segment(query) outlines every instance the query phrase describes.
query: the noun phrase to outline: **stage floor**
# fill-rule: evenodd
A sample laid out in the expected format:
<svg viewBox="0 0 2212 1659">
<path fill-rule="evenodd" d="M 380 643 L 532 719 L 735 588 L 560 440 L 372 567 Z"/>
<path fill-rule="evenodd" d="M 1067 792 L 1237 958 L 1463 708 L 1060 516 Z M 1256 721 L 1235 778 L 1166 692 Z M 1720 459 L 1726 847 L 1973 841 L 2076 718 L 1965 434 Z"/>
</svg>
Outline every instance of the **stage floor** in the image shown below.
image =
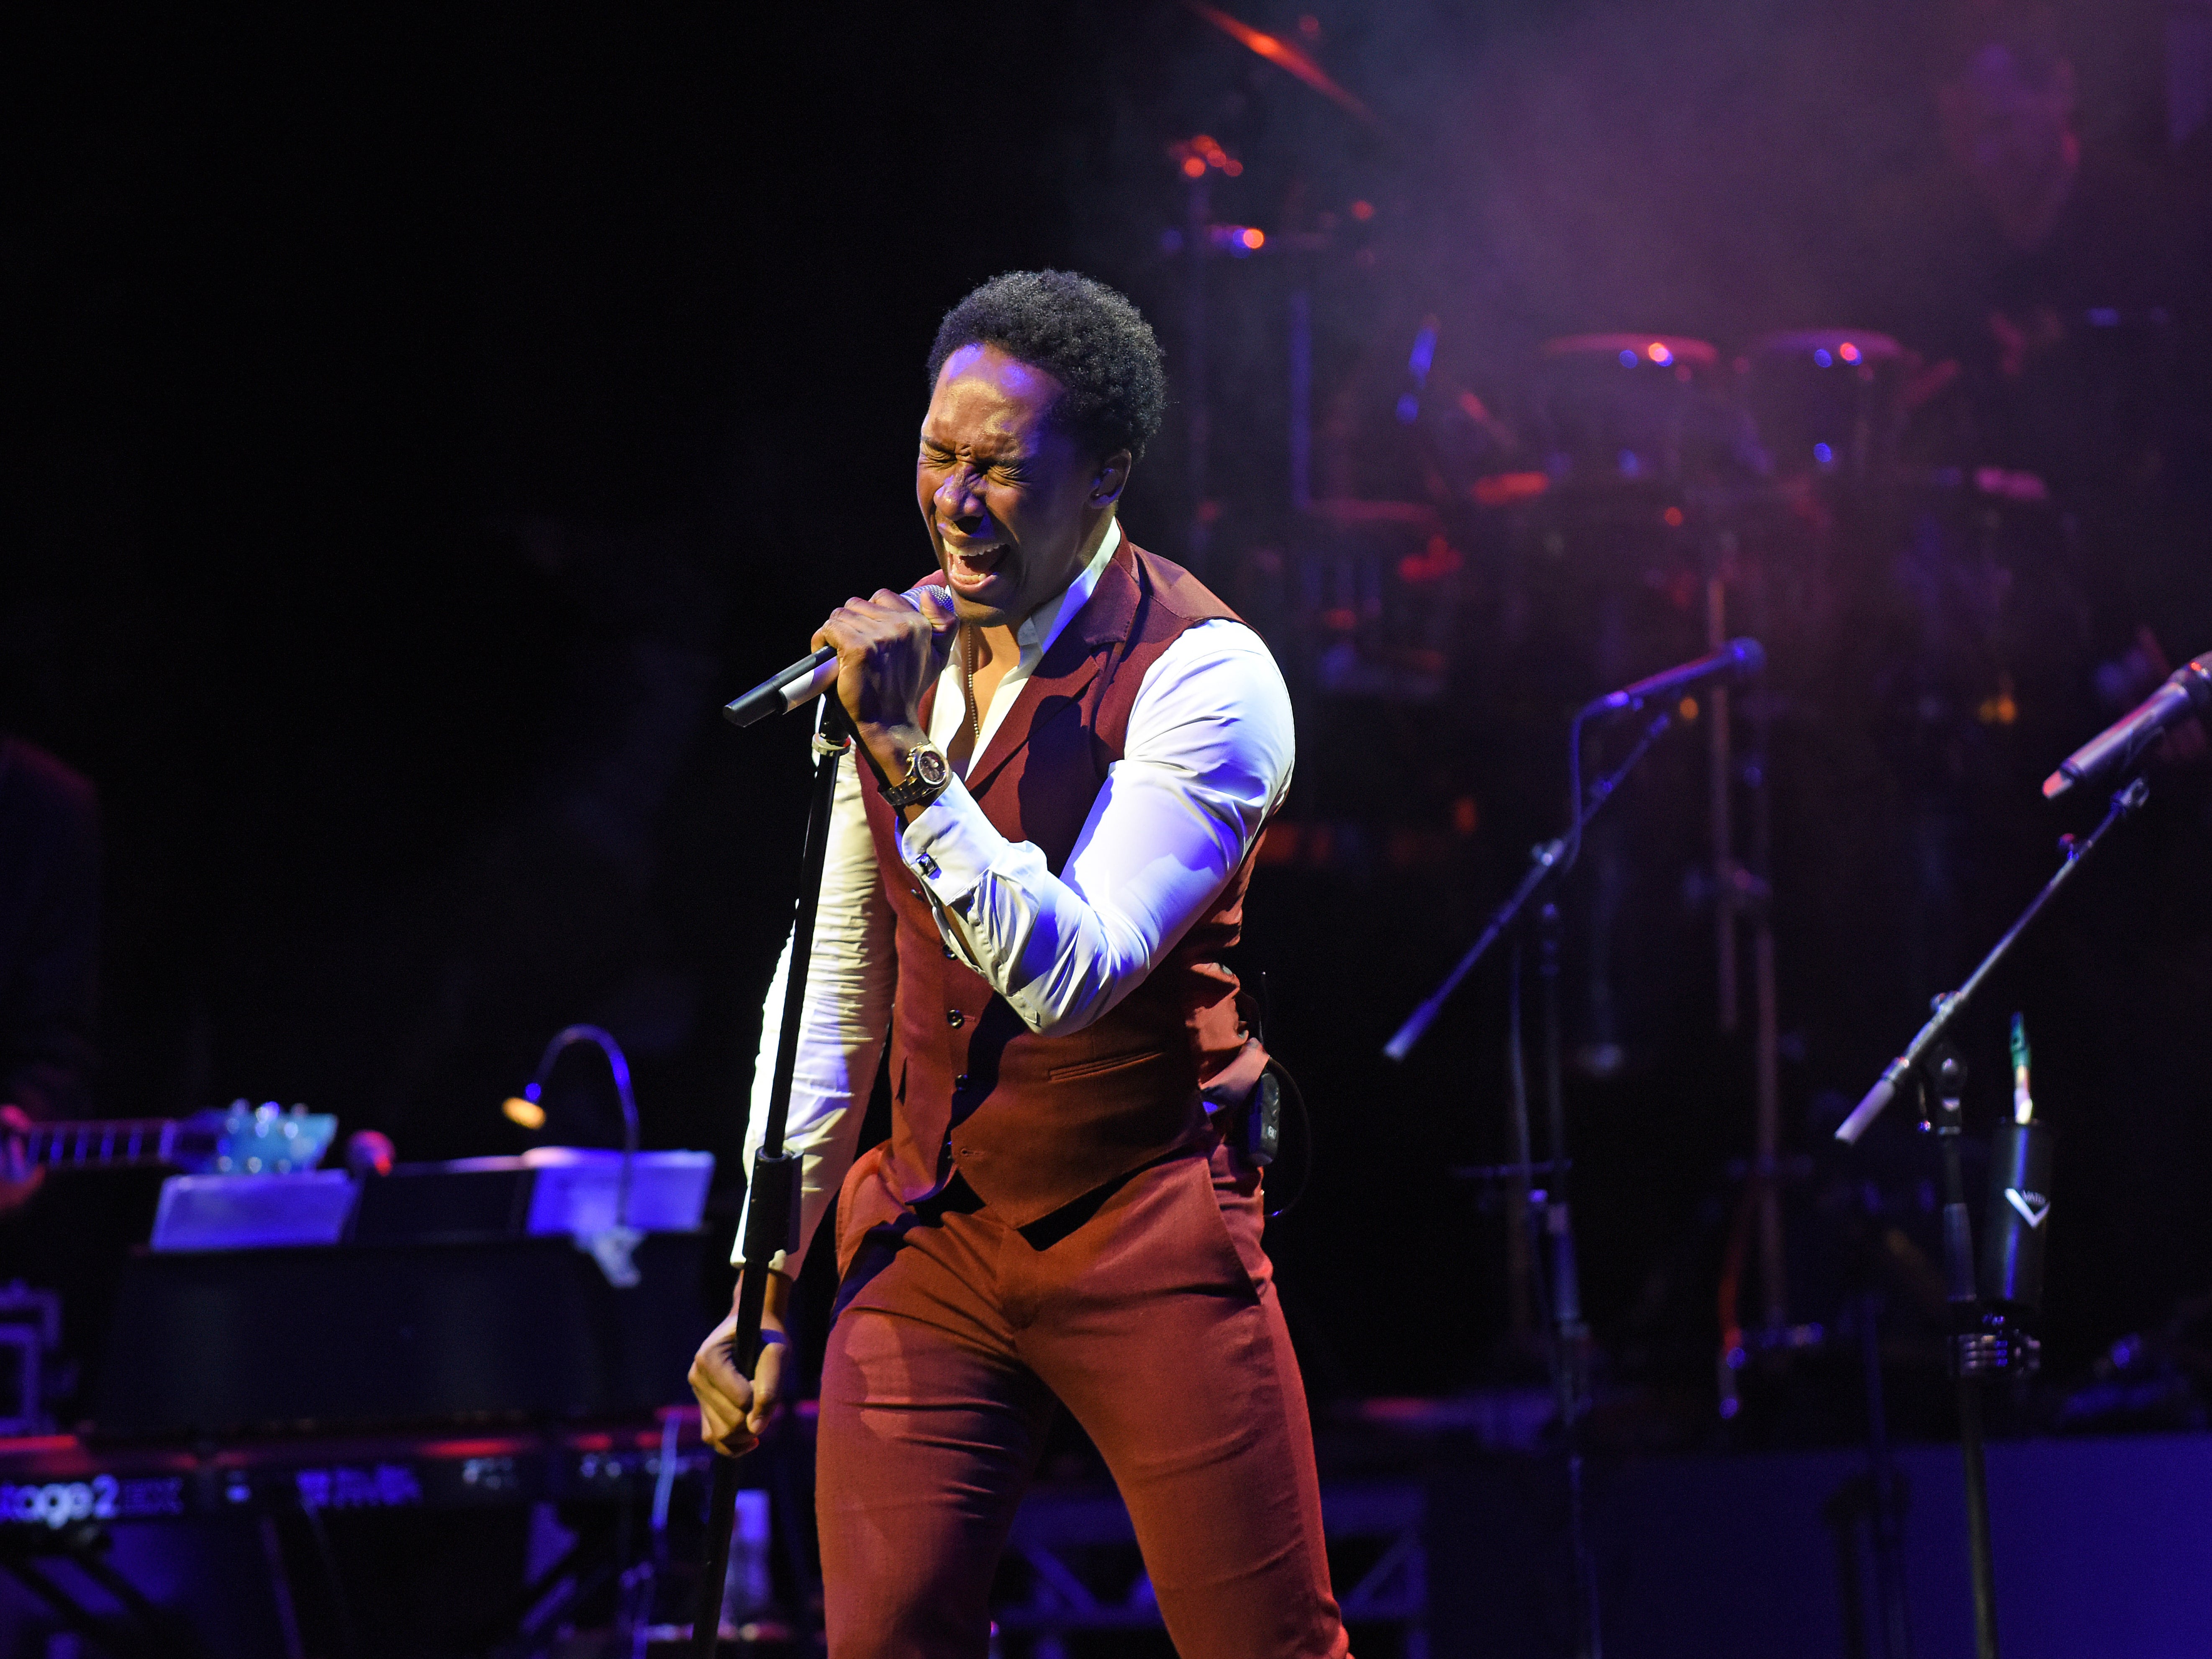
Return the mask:
<svg viewBox="0 0 2212 1659">
<path fill-rule="evenodd" d="M 643 1424 L 622 1435 L 519 1433 L 461 1442 L 264 1443 L 229 1449 L 86 1448 L 65 1438 L 0 1443 L 0 1541 L 34 1547 L 52 1536 L 72 1487 L 112 1480 L 111 1565 L 221 1654 L 282 1653 L 256 1519 L 298 1506 L 297 1492 L 331 1507 L 337 1553 L 395 1602 L 424 1599 L 393 1539 L 431 1529 L 483 1546 L 511 1531 L 513 1583 L 446 1587 L 488 1611 L 520 1585 L 526 1513 L 533 1504 L 613 1497 L 627 1480 L 648 1497 L 660 1436 Z M 1861 1453 L 1844 1449 L 1590 1459 L 1591 1516 L 1609 1659 L 1853 1659 L 1883 1653 Z M 1540 1454 L 1481 1450 L 1464 1431 L 1368 1441 L 1353 1469 L 1323 1452 L 1332 1558 L 1362 1659 L 1550 1659 L 1570 1651 L 1564 1490 L 1558 1462 Z M 2001 1634 L 2007 1659 L 2191 1659 L 2212 1650 L 2212 1433 L 1996 1442 L 1988 1451 Z M 1165 1654 L 1111 1488 L 1046 1482 L 1035 1489 L 1018 1528 L 1000 1609 L 1005 1659 L 1049 1649 L 1103 1659 Z M 1893 1453 L 1905 1496 L 1903 1554 L 1912 1650 L 1922 1656 L 1972 1652 L 1962 1480 L 1956 1446 L 1917 1443 Z M 21 1585 L 0 1574 L 0 1651 L 39 1656 L 55 1620 Z M 423 1653 L 471 1651 L 434 1640 Z M 1067 1588 L 1087 1579 L 1087 1606 Z M 791 1445 L 804 1458 L 803 1418 Z"/>
</svg>

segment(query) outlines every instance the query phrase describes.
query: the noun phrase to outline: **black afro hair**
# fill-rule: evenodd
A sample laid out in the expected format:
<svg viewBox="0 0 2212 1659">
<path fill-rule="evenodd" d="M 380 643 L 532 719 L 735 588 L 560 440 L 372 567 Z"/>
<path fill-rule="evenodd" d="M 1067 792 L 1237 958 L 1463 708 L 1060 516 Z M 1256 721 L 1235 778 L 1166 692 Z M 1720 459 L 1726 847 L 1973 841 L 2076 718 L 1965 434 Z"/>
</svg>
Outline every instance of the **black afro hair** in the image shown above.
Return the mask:
<svg viewBox="0 0 2212 1659">
<path fill-rule="evenodd" d="M 945 313 L 927 359 L 928 384 L 933 389 L 945 360 L 966 345 L 985 343 L 1054 376 L 1066 390 L 1052 414 L 1063 427 L 1102 458 L 1125 448 L 1138 459 L 1161 424 L 1167 400 L 1162 352 L 1150 325 L 1124 295 L 1073 271 L 1006 272 L 981 285 Z"/>
</svg>

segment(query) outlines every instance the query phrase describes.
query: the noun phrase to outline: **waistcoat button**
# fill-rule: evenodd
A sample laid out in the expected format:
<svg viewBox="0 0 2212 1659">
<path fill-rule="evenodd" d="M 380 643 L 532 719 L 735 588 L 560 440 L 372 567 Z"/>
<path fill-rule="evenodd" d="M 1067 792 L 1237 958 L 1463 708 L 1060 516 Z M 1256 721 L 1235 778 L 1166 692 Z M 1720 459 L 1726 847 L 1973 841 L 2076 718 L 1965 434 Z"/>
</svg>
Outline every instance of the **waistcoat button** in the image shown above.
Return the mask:
<svg viewBox="0 0 2212 1659">
<path fill-rule="evenodd" d="M 954 1080 L 955 1090 L 964 1090 L 968 1085 L 969 1079 L 968 1074 L 963 1073 L 957 1075 Z"/>
<path fill-rule="evenodd" d="M 963 1012 L 955 1008 L 947 1011 L 946 1018 L 949 1026 L 955 1029 L 960 1028 L 964 1023 L 965 1017 Z"/>
</svg>

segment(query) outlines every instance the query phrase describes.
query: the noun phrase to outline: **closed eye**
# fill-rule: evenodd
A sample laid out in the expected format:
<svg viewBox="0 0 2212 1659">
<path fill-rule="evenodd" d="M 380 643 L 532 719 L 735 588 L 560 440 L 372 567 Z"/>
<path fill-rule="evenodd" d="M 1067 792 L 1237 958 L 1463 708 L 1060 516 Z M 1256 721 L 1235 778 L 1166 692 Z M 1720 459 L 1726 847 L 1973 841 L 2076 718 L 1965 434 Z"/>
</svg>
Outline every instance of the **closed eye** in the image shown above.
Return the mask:
<svg viewBox="0 0 2212 1659">
<path fill-rule="evenodd" d="M 1025 458 L 1013 457 L 1001 459 L 980 459 L 975 464 L 978 470 L 994 478 L 1011 483 L 1019 483 L 1024 477 Z M 957 457 L 950 450 L 925 441 L 918 458 L 918 465 L 941 470 L 957 464 Z"/>
</svg>

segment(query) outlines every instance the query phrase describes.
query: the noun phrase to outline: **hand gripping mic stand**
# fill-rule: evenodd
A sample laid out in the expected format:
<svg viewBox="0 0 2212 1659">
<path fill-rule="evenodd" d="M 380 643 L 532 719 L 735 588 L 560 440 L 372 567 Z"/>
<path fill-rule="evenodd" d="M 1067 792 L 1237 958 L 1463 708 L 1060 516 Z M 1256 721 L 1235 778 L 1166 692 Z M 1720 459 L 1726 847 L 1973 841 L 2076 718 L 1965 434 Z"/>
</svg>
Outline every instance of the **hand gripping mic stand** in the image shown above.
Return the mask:
<svg viewBox="0 0 2212 1659">
<path fill-rule="evenodd" d="M 840 699 L 834 691 L 820 699 L 821 717 L 812 744 L 815 765 L 777 1051 L 765 1115 L 763 1143 L 750 1171 L 744 1264 L 739 1281 L 731 1355 L 738 1372 L 750 1379 L 755 1372 L 762 1347 L 760 1334 L 771 1255 L 798 1247 L 801 1158 L 785 1151 L 784 1143 L 838 767 L 852 744 L 850 727 Z M 707 1534 L 693 1620 L 693 1651 L 697 1659 L 714 1659 L 739 1480 L 737 1459 L 721 1455 L 715 1462 L 707 1516 Z"/>
<path fill-rule="evenodd" d="M 2010 1322 L 2040 1299 L 2040 1231 L 2047 1206 L 2049 1142 L 2025 1116 L 2000 1128 L 1990 1185 L 2028 1220 L 2025 1234 L 1993 1206 L 1996 1222 L 1978 1275 L 1960 1158 L 1961 1113 L 1965 1068 L 1946 1038 L 1957 1018 L 2044 908 L 2118 822 L 2138 810 L 2148 799 L 2148 786 L 2139 776 L 2114 795 L 2103 818 L 2087 837 L 2063 839 L 2063 863 L 1957 991 L 1936 997 L 1931 1017 L 1836 1133 L 1838 1140 L 1856 1144 L 1909 1078 L 1917 1084 L 1929 1109 L 1923 1122 L 1938 1135 L 1945 1190 L 1943 1224 L 1945 1280 L 1956 1325 L 1948 1347 L 1960 1411 L 1977 1659 L 1998 1659 L 1995 1590 L 1979 1383 L 1989 1377 L 2033 1371 L 2039 1361 L 2038 1344 Z"/>
<path fill-rule="evenodd" d="M 1558 999 L 1559 913 L 1548 894 L 1537 911 L 1549 1157 L 1547 1189 L 1535 1188 L 1527 1075 L 1522 1048 L 1522 943 L 1516 933 L 1510 954 L 1507 1055 L 1516 1164 L 1511 1167 L 1528 1232 L 1530 1260 L 1549 1329 L 1548 1358 L 1568 1474 L 1577 1659 L 1598 1659 L 1601 1648 L 1595 1570 L 1587 1536 L 1578 1423 L 1586 1405 L 1588 1329 L 1582 1315 L 1571 1217 L 1563 1187 L 1568 1167 L 1561 1076 L 1561 1031 Z M 1519 921 L 1533 901 L 1574 865 L 1583 831 L 1670 725 L 1674 717 L 1663 711 L 1651 719 L 1626 757 L 1576 802 L 1576 817 L 1567 832 L 1532 849 L 1530 870 L 1436 991 L 1417 1008 L 1384 1048 L 1390 1060 L 1403 1061 L 1469 972 Z M 1590 714 L 1609 711 L 1602 701 L 1577 716 L 1571 740 L 1577 790 L 1583 723 Z"/>
</svg>

